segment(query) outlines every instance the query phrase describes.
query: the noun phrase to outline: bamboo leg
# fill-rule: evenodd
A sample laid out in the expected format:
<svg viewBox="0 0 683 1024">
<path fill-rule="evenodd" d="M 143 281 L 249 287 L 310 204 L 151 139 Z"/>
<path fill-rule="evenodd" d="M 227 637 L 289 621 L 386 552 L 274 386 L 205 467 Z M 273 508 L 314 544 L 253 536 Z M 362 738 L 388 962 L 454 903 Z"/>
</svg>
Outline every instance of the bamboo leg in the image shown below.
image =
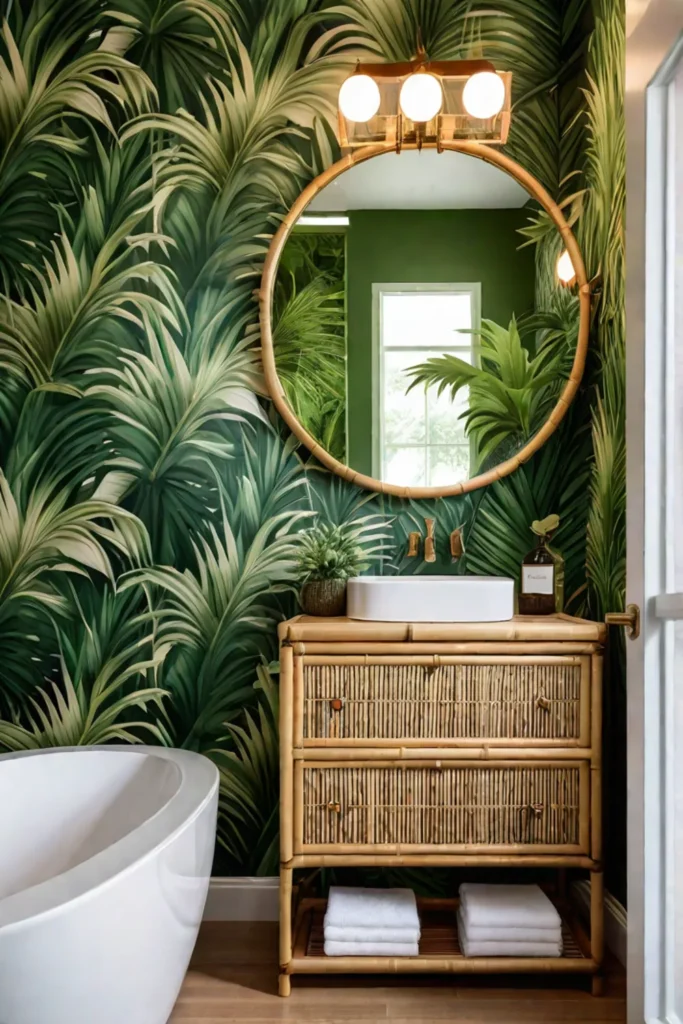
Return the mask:
<svg viewBox="0 0 683 1024">
<path fill-rule="evenodd" d="M 286 998 L 290 996 L 291 992 L 291 978 L 289 974 L 280 973 L 279 978 L 278 993 L 280 997 Z"/>
<path fill-rule="evenodd" d="M 602 965 L 604 951 L 604 876 L 602 871 L 593 871 L 590 876 L 591 890 L 590 914 L 591 918 L 591 930 L 590 939 L 592 958 Z M 592 994 L 597 996 L 602 994 L 602 975 L 599 973 L 594 976 L 592 984 Z"/>
<path fill-rule="evenodd" d="M 286 971 L 292 957 L 292 932 L 291 928 L 292 896 L 292 889 L 293 869 L 282 866 L 280 872 L 279 906 L 280 912 L 279 943 L 279 960 L 280 964 L 279 995 L 283 997 L 289 997 L 291 990 L 291 980 Z"/>
</svg>

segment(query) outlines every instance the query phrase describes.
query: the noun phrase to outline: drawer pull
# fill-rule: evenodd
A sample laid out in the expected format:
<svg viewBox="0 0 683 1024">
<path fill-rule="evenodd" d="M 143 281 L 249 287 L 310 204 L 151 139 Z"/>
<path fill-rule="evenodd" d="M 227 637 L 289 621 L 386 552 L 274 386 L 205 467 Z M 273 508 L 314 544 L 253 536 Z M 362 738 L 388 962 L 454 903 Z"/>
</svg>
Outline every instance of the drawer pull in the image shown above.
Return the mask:
<svg viewBox="0 0 683 1024">
<path fill-rule="evenodd" d="M 546 711 L 550 711 L 551 706 L 550 702 L 547 698 L 539 696 L 536 702 L 536 706 L 540 709 Z"/>
<path fill-rule="evenodd" d="M 342 699 L 337 698 L 330 700 L 330 704 L 332 711 L 338 712 L 342 710 L 343 704 Z"/>
<path fill-rule="evenodd" d="M 341 806 L 339 802 L 330 801 L 327 805 L 327 809 L 332 812 L 339 814 L 341 811 Z"/>
</svg>

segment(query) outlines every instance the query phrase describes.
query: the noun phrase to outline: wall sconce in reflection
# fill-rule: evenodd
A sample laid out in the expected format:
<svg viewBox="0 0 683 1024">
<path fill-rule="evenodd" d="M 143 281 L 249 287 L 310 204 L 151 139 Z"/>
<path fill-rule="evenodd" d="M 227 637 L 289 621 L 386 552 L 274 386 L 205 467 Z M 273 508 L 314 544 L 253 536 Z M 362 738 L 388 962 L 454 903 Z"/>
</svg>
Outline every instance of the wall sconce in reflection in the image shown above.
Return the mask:
<svg viewBox="0 0 683 1024">
<path fill-rule="evenodd" d="M 399 150 L 404 146 L 420 148 L 424 145 L 437 146 L 449 140 L 468 140 L 497 145 L 506 143 L 510 125 L 512 72 L 498 72 L 487 60 L 428 61 L 423 53 L 412 61 L 384 64 L 358 64 L 356 70 L 342 85 L 339 96 L 340 140 L 344 153 L 360 146 L 389 142 Z"/>
<path fill-rule="evenodd" d="M 563 250 L 557 261 L 556 268 L 557 277 L 562 284 L 569 286 L 576 280 L 576 272 L 570 255 L 567 250 Z"/>
</svg>

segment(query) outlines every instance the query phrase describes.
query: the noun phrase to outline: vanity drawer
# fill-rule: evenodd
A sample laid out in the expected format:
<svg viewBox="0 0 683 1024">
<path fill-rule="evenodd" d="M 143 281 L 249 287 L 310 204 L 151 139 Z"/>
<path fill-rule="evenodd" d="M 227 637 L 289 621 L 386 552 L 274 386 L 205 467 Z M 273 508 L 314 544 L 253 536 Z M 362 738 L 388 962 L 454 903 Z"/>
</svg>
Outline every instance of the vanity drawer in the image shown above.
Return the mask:
<svg viewBox="0 0 683 1024">
<path fill-rule="evenodd" d="M 295 734 L 298 746 L 371 745 L 379 741 L 399 741 L 405 745 L 426 746 L 431 740 L 442 746 L 467 741 L 505 744 L 512 739 L 543 746 L 590 746 L 590 655 L 489 655 L 402 657 L 374 656 L 331 657 L 320 655 L 295 657 Z"/>
<path fill-rule="evenodd" d="M 406 767 L 384 762 L 375 766 L 331 763 L 327 764 L 298 762 L 295 769 L 294 849 L 298 853 L 393 853 L 402 852 L 482 853 L 511 852 L 519 854 L 588 854 L 590 839 L 590 783 L 588 762 L 493 762 L 482 766 L 469 763 L 416 762 Z"/>
</svg>

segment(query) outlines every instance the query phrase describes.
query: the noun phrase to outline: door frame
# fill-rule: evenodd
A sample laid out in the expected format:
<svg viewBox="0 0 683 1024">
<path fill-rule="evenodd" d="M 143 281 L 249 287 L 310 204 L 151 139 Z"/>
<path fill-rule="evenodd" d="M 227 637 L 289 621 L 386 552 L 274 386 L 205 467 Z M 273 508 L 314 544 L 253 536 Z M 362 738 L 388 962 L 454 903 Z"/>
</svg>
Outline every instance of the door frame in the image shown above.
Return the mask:
<svg viewBox="0 0 683 1024">
<path fill-rule="evenodd" d="M 628 847 L 628 1024 L 681 1024 L 671 1008 L 676 984 L 671 972 L 673 951 L 667 909 L 667 884 L 672 752 L 666 729 L 667 687 L 665 632 L 656 614 L 656 598 L 667 591 L 667 515 L 662 510 L 662 498 L 667 492 L 666 409 L 671 294 L 668 215 L 669 147 L 669 86 L 683 55 L 683 6 L 676 0 L 651 0 L 631 27 L 626 50 L 626 142 L 627 146 L 626 289 L 627 578 L 628 600 L 641 606 L 643 629 L 641 637 L 628 647 L 627 725 Z"/>
</svg>

